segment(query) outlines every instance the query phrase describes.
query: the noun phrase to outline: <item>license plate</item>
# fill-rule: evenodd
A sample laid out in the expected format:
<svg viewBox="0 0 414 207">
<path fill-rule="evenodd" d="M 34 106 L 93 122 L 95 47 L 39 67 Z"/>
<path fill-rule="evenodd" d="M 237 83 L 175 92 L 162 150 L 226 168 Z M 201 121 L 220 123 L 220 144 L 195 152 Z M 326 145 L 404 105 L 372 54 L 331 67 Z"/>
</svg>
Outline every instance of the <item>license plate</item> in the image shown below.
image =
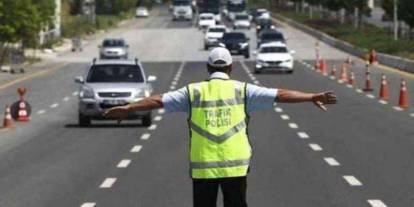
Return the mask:
<svg viewBox="0 0 414 207">
<path fill-rule="evenodd" d="M 105 100 L 102 102 L 106 105 L 125 105 L 126 103 L 126 101 L 122 100 L 118 100 L 114 99 L 116 100 Z"/>
</svg>

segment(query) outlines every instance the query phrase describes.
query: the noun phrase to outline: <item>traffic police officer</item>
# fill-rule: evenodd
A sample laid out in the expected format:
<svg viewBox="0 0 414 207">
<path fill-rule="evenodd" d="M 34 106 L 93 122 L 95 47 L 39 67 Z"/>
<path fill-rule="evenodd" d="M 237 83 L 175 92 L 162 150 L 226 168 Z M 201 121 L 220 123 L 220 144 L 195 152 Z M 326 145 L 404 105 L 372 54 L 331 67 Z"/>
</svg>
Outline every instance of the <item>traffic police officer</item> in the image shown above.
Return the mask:
<svg viewBox="0 0 414 207">
<path fill-rule="evenodd" d="M 190 84 L 176 91 L 150 97 L 138 102 L 124 106 L 112 108 L 105 112 L 106 117 L 123 119 L 130 113 L 140 110 L 149 110 L 161 108 L 165 108 L 166 112 L 185 112 L 189 113 L 190 143 L 190 162 L 191 176 L 193 180 L 193 199 L 194 207 L 216 207 L 218 189 L 221 188 L 225 207 L 247 207 L 246 198 L 246 177 L 248 173 L 250 160 L 252 153 L 248 138 L 247 127 L 250 113 L 257 110 L 272 109 L 274 102 L 289 103 L 312 102 L 322 110 L 326 110 L 326 104 L 336 104 L 336 97 L 332 92 L 316 93 L 306 93 L 282 89 L 270 89 L 229 79 L 232 68 L 232 57 L 227 49 L 219 47 L 212 50 L 209 56 L 207 66 L 210 77 L 206 81 Z"/>
</svg>

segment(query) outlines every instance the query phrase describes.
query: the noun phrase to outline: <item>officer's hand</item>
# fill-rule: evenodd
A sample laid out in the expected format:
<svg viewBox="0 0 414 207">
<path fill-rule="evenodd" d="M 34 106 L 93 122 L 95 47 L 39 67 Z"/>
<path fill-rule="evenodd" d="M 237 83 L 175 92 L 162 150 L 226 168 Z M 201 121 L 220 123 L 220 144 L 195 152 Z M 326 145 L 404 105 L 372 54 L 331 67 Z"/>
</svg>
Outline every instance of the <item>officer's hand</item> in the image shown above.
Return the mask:
<svg viewBox="0 0 414 207">
<path fill-rule="evenodd" d="M 322 92 L 324 93 L 320 93 L 314 94 L 314 96 L 312 98 L 313 103 L 319 108 L 323 110 L 323 111 L 327 111 L 327 109 L 326 105 L 331 104 L 336 104 L 337 102 L 337 96 L 332 92 Z"/>
<path fill-rule="evenodd" d="M 126 106 L 117 106 L 119 107 L 114 107 L 109 109 L 104 112 L 103 116 L 106 118 L 110 118 L 115 119 L 115 118 L 121 120 L 127 117 L 128 115 L 128 107 Z"/>
</svg>

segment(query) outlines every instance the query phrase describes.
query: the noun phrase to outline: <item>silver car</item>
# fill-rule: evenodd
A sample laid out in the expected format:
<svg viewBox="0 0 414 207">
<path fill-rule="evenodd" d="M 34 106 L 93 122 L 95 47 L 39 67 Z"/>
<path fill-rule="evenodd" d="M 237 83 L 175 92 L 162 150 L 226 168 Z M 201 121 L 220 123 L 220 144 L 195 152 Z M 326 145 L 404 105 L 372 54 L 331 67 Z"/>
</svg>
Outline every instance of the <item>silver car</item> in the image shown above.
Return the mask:
<svg viewBox="0 0 414 207">
<path fill-rule="evenodd" d="M 100 59 L 127 59 L 128 57 L 128 51 L 129 45 L 127 45 L 124 39 L 109 39 L 109 38 L 103 40 L 102 45 L 99 46 L 100 52 Z"/>
<path fill-rule="evenodd" d="M 150 96 L 153 91 L 151 83 L 156 80 L 156 76 L 150 76 L 147 78 L 141 63 L 137 59 L 133 60 L 97 60 L 95 59 L 89 69 L 85 78 L 82 76 L 77 77 L 74 82 L 81 84 L 79 91 L 79 126 L 85 126 L 90 125 L 92 119 L 101 120 L 105 119 L 102 114 L 107 109 L 116 106 L 120 106 L 135 102 Z M 143 126 L 147 126 L 151 125 L 151 111 L 140 111 L 131 115 L 126 119 L 142 119 Z"/>
</svg>

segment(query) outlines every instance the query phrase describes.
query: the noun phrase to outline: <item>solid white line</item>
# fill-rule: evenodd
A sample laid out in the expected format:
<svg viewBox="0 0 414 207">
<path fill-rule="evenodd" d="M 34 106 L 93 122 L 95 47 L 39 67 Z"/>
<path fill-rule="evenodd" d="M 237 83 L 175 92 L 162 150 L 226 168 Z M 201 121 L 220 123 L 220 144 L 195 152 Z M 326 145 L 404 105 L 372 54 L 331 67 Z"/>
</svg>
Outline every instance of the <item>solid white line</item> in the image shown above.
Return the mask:
<svg viewBox="0 0 414 207">
<path fill-rule="evenodd" d="M 354 186 L 362 186 L 362 183 L 355 177 L 351 175 L 346 175 L 342 177 L 347 181 L 349 185 Z"/>
<path fill-rule="evenodd" d="M 403 111 L 404 109 L 400 107 L 396 106 L 392 108 L 395 110 L 398 111 Z"/>
<path fill-rule="evenodd" d="M 36 113 L 38 114 L 42 114 L 46 113 L 46 110 L 40 110 Z"/>
<path fill-rule="evenodd" d="M 72 96 L 77 96 L 78 95 L 78 91 L 76 91 L 72 93 Z"/>
<path fill-rule="evenodd" d="M 389 103 L 388 102 L 384 100 L 379 100 L 378 102 L 381 104 L 385 105 Z"/>
<path fill-rule="evenodd" d="M 70 97 L 67 97 L 67 96 L 62 99 L 65 103 L 66 102 L 70 100 Z"/>
<path fill-rule="evenodd" d="M 50 108 L 55 108 L 59 106 L 59 104 L 57 103 L 53 103 L 55 104 L 50 105 Z"/>
<path fill-rule="evenodd" d="M 380 200 L 376 199 L 371 199 L 373 200 L 367 200 L 369 204 L 373 207 L 387 207 L 387 205 Z"/>
<path fill-rule="evenodd" d="M 313 143 L 312 143 L 308 145 L 310 146 L 309 147 L 314 151 L 322 151 L 323 150 L 321 146 L 317 144 Z"/>
<path fill-rule="evenodd" d="M 299 128 L 297 124 L 295 123 L 289 123 L 289 127 L 293 129 L 295 129 Z"/>
<path fill-rule="evenodd" d="M 100 186 L 100 188 L 111 188 L 115 182 L 116 182 L 117 178 L 106 178 Z"/>
<path fill-rule="evenodd" d="M 371 94 L 368 94 L 365 96 L 371 99 L 374 99 L 375 97 L 375 96 Z"/>
<path fill-rule="evenodd" d="M 363 90 L 361 89 L 356 89 L 356 92 L 359 93 L 363 93 Z"/>
<path fill-rule="evenodd" d="M 164 114 L 165 113 L 165 109 L 159 109 L 158 112 L 160 114 Z"/>
<path fill-rule="evenodd" d="M 279 107 L 276 107 L 275 110 L 277 113 L 282 113 L 283 111 L 283 109 Z"/>
<path fill-rule="evenodd" d="M 290 118 L 288 115 L 284 114 L 282 116 L 281 114 L 281 119 L 285 120 L 289 120 Z"/>
<path fill-rule="evenodd" d="M 151 134 L 147 133 L 146 133 L 142 135 L 140 139 L 144 140 L 148 140 L 150 138 Z"/>
<path fill-rule="evenodd" d="M 154 130 L 158 127 L 157 126 L 156 124 L 152 124 L 152 125 L 148 127 L 148 130 Z"/>
<path fill-rule="evenodd" d="M 325 157 L 324 159 L 326 163 L 327 163 L 331 166 L 340 166 L 340 163 L 338 161 L 331 157 Z"/>
<path fill-rule="evenodd" d="M 140 145 L 137 145 L 133 146 L 133 148 L 129 151 L 132 153 L 138 153 L 142 148 L 142 146 Z"/>
<path fill-rule="evenodd" d="M 297 133 L 300 138 L 303 139 L 308 139 L 309 137 L 309 135 L 307 133 L 303 132 L 299 132 Z"/>
<path fill-rule="evenodd" d="M 156 116 L 154 119 L 154 121 L 161 121 L 162 120 L 162 116 Z"/>
<path fill-rule="evenodd" d="M 79 207 L 95 207 L 96 205 L 96 203 L 90 202 L 86 202 L 88 203 L 84 203 Z"/>
<path fill-rule="evenodd" d="M 125 160 L 122 160 L 118 163 L 117 168 L 127 168 L 131 162 L 131 160 L 127 159 L 123 159 Z"/>
</svg>

